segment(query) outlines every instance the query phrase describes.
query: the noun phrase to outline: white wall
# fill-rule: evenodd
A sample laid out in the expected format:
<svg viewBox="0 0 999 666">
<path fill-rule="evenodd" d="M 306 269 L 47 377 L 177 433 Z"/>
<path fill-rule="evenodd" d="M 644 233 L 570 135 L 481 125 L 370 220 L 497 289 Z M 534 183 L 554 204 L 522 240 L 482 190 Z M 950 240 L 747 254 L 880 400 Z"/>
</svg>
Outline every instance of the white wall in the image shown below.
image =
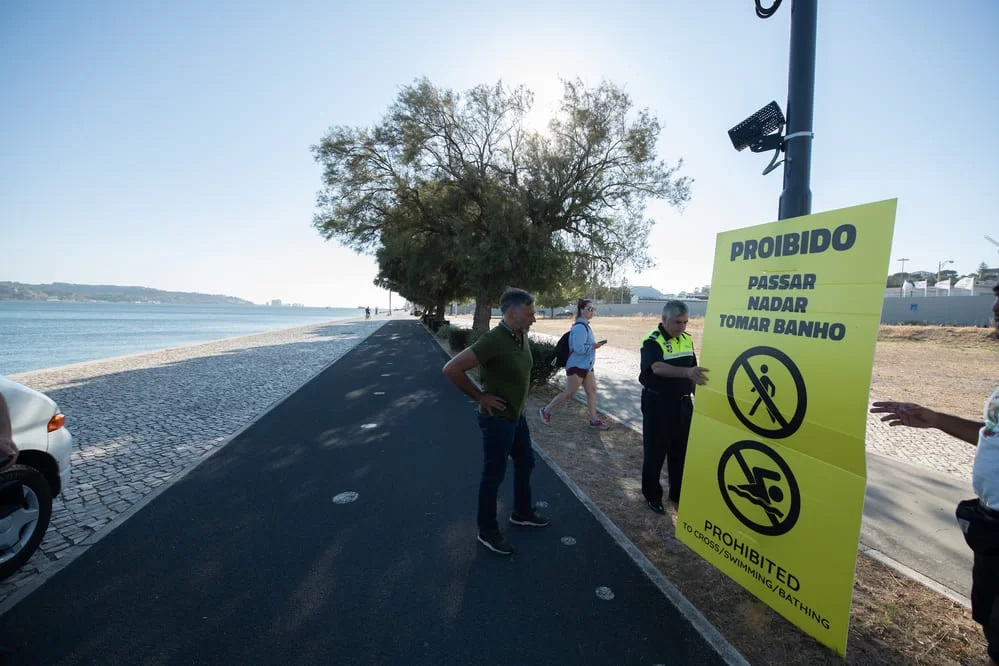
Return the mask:
<svg viewBox="0 0 999 666">
<path fill-rule="evenodd" d="M 971 296 L 931 297 L 913 296 L 902 298 L 896 293 L 884 299 L 881 322 L 888 324 L 911 323 L 948 325 L 983 326 L 992 327 L 992 308 L 995 298 L 992 294 Z M 646 302 L 637 304 L 597 304 L 598 312 L 601 316 L 628 316 L 643 315 L 655 317 L 661 316 L 663 303 Z M 707 303 L 703 301 L 686 301 L 692 317 L 702 317 L 706 314 Z"/>
<path fill-rule="evenodd" d="M 902 297 L 895 291 L 886 295 L 882 311 L 881 322 L 887 324 L 911 323 L 992 327 L 992 308 L 995 298 L 991 293 L 972 296 L 924 297 L 922 295 Z M 596 304 L 599 316 L 638 316 L 661 317 L 663 302 L 644 302 L 624 304 Z M 705 317 L 707 301 L 685 300 L 691 317 Z M 471 314 L 475 306 L 460 308 L 450 314 Z M 498 308 L 493 310 L 492 317 L 500 317 Z M 547 316 L 547 309 L 542 312 Z"/>
</svg>

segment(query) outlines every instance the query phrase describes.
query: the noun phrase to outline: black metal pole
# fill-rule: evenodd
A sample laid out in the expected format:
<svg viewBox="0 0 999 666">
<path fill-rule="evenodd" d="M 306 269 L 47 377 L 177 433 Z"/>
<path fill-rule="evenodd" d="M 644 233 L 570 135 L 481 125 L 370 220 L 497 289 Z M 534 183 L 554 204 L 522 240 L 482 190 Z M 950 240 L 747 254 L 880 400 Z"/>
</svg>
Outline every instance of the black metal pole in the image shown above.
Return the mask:
<svg viewBox="0 0 999 666">
<path fill-rule="evenodd" d="M 786 141 L 785 148 L 784 187 L 779 204 L 779 220 L 811 214 L 810 171 L 815 74 L 817 0 L 792 0 L 791 19 Z"/>
</svg>

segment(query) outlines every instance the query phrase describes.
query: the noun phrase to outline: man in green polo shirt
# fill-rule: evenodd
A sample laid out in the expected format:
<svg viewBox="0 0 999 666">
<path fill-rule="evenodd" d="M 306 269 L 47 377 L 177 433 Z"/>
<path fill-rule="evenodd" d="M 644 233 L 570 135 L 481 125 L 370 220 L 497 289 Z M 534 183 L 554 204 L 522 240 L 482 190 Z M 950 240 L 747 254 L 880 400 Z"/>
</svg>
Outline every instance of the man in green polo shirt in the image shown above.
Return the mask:
<svg viewBox="0 0 999 666">
<path fill-rule="evenodd" d="M 534 296 L 523 290 L 509 287 L 499 299 L 502 318 L 499 324 L 449 361 L 442 370 L 446 377 L 479 405 L 478 421 L 482 432 L 484 461 L 478 500 L 478 541 L 492 551 L 505 555 L 513 554 L 513 550 L 498 528 L 497 511 L 498 489 L 505 476 L 508 456 L 514 460 L 514 502 L 510 522 L 516 526 L 545 527 L 550 521 L 535 510 L 531 498 L 530 476 L 535 464 L 529 429 L 524 414 L 533 362 L 527 331 L 535 321 Z M 480 368 L 481 390 L 465 373 L 476 367 Z"/>
</svg>

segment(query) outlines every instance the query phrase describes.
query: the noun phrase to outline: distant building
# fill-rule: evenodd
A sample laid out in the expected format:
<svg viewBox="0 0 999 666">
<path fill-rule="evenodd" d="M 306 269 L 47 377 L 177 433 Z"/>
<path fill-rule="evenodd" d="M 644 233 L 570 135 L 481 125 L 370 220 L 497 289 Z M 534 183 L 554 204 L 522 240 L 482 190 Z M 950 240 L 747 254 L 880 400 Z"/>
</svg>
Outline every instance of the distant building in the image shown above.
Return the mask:
<svg viewBox="0 0 999 666">
<path fill-rule="evenodd" d="M 283 305 L 283 303 L 281 299 L 274 299 L 270 301 L 270 306 L 279 307 Z"/>
<path fill-rule="evenodd" d="M 658 290 L 650 286 L 630 286 L 632 296 L 631 303 L 637 303 L 647 301 L 663 301 L 668 300 L 667 296 L 662 293 Z"/>
</svg>

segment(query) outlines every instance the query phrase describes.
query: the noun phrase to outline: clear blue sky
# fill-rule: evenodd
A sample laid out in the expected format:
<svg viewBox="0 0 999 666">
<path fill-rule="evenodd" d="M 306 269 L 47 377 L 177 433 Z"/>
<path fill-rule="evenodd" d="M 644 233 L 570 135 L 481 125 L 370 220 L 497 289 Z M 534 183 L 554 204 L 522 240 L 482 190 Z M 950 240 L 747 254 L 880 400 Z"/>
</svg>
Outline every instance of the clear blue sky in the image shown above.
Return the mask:
<svg viewBox="0 0 999 666">
<path fill-rule="evenodd" d="M 769 20 L 756 19 L 752 0 L 712 2 L 506 2 L 502 8 L 478 8 L 479 3 L 411 2 L 59 2 L 15 0 L 0 4 L 0 129 L 0 280 L 120 284 L 234 295 L 258 302 L 274 298 L 320 306 L 388 305 L 387 293 L 372 286 L 374 261 L 321 239 L 310 225 L 321 175 L 309 149 L 333 125 L 361 126 L 375 124 L 403 86 L 424 75 L 437 85 L 462 91 L 479 83 L 523 83 L 535 91 L 540 116 L 560 93 L 559 76 L 595 84 L 606 78 L 626 88 L 638 107 L 647 107 L 664 123 L 659 152 L 668 161 L 684 158 L 684 173 L 694 179 L 693 200 L 682 214 L 657 203 L 647 211 L 658 222 L 649 242 L 659 267 L 627 279 L 665 291 L 689 290 L 710 283 L 715 235 L 720 231 L 776 220 L 783 168 L 761 177 L 770 155 L 733 151 L 726 130 L 774 98 L 786 109 L 790 0 Z M 999 263 L 999 254 L 982 236 L 999 237 L 997 167 L 999 156 L 999 4 L 995 0 L 880 2 L 820 0 L 812 173 L 813 213 L 896 197 L 899 201 L 890 272 L 905 270 L 936 270 L 939 261 L 952 260 L 959 274 Z"/>
</svg>

